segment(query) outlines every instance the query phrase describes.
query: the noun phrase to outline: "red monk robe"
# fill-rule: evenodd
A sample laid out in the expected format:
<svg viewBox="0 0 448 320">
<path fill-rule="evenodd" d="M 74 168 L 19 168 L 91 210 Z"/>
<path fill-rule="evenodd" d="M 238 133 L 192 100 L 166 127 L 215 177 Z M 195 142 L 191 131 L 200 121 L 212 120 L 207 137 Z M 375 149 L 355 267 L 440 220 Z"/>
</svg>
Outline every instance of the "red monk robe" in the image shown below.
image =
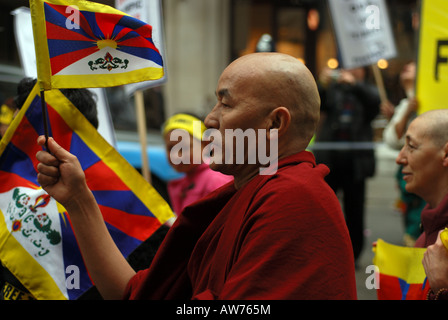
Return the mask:
<svg viewBox="0 0 448 320">
<path fill-rule="evenodd" d="M 356 299 L 356 290 L 353 251 L 340 205 L 334 193 L 323 180 L 329 169 L 322 165 L 316 166 L 314 156 L 305 151 L 280 160 L 276 175 L 258 175 L 239 190 L 235 190 L 232 183 L 225 185 L 202 200 L 186 208 L 167 235 L 150 268 L 138 273 L 129 282 L 125 298 L 134 299 L 280 299 Z"/>
</svg>

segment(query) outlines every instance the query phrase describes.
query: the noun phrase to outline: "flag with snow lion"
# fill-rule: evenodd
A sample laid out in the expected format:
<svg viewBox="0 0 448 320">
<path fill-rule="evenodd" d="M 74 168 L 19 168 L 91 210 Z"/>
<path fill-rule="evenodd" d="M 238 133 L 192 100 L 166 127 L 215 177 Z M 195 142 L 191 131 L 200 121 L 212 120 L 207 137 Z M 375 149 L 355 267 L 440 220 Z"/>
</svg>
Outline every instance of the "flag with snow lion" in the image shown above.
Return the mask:
<svg viewBox="0 0 448 320">
<path fill-rule="evenodd" d="M 41 90 L 49 90 L 53 88 L 73 88 L 108 87 L 143 81 L 161 79 L 164 74 L 162 57 L 152 39 L 152 26 L 145 23 L 109 6 L 82 0 L 75 1 L 57 0 L 30 0 L 30 5 L 32 20 L 38 72 L 38 82 Z"/>
<path fill-rule="evenodd" d="M 86 268 L 71 225 L 70 218 L 65 209 L 42 189 L 37 180 L 37 163 L 36 154 L 40 149 L 36 142 L 38 137 L 44 133 L 41 103 L 37 83 L 0 143 L 0 261 L 31 294 L 35 299 L 44 300 L 76 299 L 93 285 Z M 157 192 L 98 132 L 81 113 L 58 89 L 46 91 L 50 133 L 62 147 L 77 156 L 84 171 L 87 183 L 99 206 L 105 222 L 111 236 L 123 255 L 127 257 L 173 215 L 169 206 Z"/>
</svg>

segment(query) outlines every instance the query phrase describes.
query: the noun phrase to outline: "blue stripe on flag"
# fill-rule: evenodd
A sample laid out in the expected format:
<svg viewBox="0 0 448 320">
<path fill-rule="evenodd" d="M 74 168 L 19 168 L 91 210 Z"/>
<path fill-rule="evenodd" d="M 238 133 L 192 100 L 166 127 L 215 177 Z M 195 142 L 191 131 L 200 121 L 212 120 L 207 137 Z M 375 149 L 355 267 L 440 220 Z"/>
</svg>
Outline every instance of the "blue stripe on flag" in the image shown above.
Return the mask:
<svg viewBox="0 0 448 320">
<path fill-rule="evenodd" d="M 89 41 L 66 40 L 61 40 L 57 39 L 57 40 L 48 39 L 48 47 L 50 58 L 52 58 L 64 54 L 78 51 L 83 49 L 95 47 L 97 42 Z"/>
<path fill-rule="evenodd" d="M 106 39 L 106 36 L 105 36 L 97 22 L 96 17 L 96 13 L 94 12 L 84 11 L 80 11 L 80 13 L 84 16 L 86 20 L 89 24 L 92 31 L 92 32 L 97 39 Z"/>
<path fill-rule="evenodd" d="M 118 39 L 115 39 L 120 42 L 126 40 L 134 38 L 142 37 L 141 36 L 140 34 L 136 32 L 131 30 L 132 31 L 130 31 L 123 35 Z M 120 26 L 122 30 L 123 29 L 126 27 Z M 114 28 L 117 29 L 118 25 Z M 115 31 L 114 29 L 114 33 L 115 35 Z M 118 35 L 118 32 L 117 33 Z"/>
<path fill-rule="evenodd" d="M 124 46 L 119 46 L 117 49 L 120 51 L 145 59 L 150 60 L 163 67 L 163 63 L 162 58 L 159 53 L 149 48 L 136 47 Z"/>
<path fill-rule="evenodd" d="M 118 25 L 124 26 L 134 30 L 146 25 L 147 24 L 133 17 L 129 16 L 123 16 L 119 21 L 117 24 Z"/>
<path fill-rule="evenodd" d="M 44 125 L 42 115 L 41 100 L 39 96 L 36 96 L 27 110 L 25 114 L 25 115 L 27 119 L 34 129 L 38 135 L 43 135 L 45 131 L 44 129 Z M 50 125 L 49 128 L 49 136 L 52 136 L 52 131 Z M 48 112 L 47 115 L 47 120 L 50 124 Z"/>
<path fill-rule="evenodd" d="M 110 234 L 112 238 L 117 245 L 121 253 L 126 257 L 136 249 L 136 248 L 143 242 L 121 231 L 107 222 L 106 220 L 105 222 L 106 224 Z"/>
<path fill-rule="evenodd" d="M 144 216 L 155 217 L 152 213 L 137 197 L 132 191 L 97 190 L 91 190 L 98 204 L 104 206 L 112 208 L 126 212 L 126 213 Z"/>
<path fill-rule="evenodd" d="M 65 270 L 70 266 L 75 266 L 79 268 L 79 289 L 75 288 L 71 289 L 67 288 L 68 295 L 70 300 L 76 299 L 84 292 L 92 286 L 92 283 L 88 275 L 87 270 L 84 264 L 83 259 L 78 247 L 76 239 L 70 224 L 67 216 L 62 216 L 66 213 L 61 213 L 60 218 L 61 231 L 62 235 L 63 258 Z M 70 274 L 66 274 L 66 277 L 71 275 Z"/>
<path fill-rule="evenodd" d="M 44 2 L 44 4 L 45 18 L 47 23 L 51 23 L 55 25 L 59 26 L 63 28 L 68 32 L 74 32 L 82 35 L 93 40 L 95 40 L 85 31 L 80 27 L 82 26 L 76 27 L 71 28 L 73 29 L 68 29 L 66 25 L 67 19 L 67 17 L 57 11 L 51 7 L 51 6 Z M 75 23 L 73 22 L 69 22 L 73 24 Z"/>
<path fill-rule="evenodd" d="M 410 286 L 411 285 L 404 280 L 399 278 L 398 279 L 400 286 L 402 294 L 402 300 L 406 300 L 406 297 Z"/>
<path fill-rule="evenodd" d="M 94 164 L 101 160 L 85 143 L 74 131 L 72 135 L 71 143 L 70 148 L 70 152 L 75 155 L 76 155 L 84 171 Z"/>
<path fill-rule="evenodd" d="M 67 288 L 67 292 L 70 300 L 78 299 L 83 293 L 93 286 L 84 263 L 81 253 L 77 244 L 76 238 L 70 225 L 67 217 L 61 214 L 60 219 L 62 238 L 64 268 L 68 271 L 67 267 L 74 266 L 79 269 L 79 287 Z M 106 222 L 105 222 L 112 238 L 117 245 L 121 253 L 126 257 L 143 242 L 128 235 Z M 66 277 L 70 277 L 71 273 L 66 273 Z"/>
<path fill-rule="evenodd" d="M 34 169 L 33 164 L 31 160 L 28 155 L 19 149 L 10 142 L 6 147 L 0 159 L 0 170 L 16 174 L 21 177 L 26 179 L 33 183 L 33 184 L 38 185 L 37 178 L 37 174 Z"/>
</svg>

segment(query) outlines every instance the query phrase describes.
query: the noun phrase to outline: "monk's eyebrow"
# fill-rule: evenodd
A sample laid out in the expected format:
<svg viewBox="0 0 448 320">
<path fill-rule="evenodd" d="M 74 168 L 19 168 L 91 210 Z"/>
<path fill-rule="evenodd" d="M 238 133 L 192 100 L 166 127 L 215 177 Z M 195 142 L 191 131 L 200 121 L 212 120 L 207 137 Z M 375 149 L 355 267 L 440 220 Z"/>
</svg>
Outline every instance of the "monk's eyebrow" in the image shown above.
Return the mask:
<svg viewBox="0 0 448 320">
<path fill-rule="evenodd" d="M 408 134 L 405 136 L 405 140 L 407 144 L 417 144 L 417 142 L 411 135 Z"/>
<path fill-rule="evenodd" d="M 230 96 L 229 91 L 228 89 L 220 89 L 220 90 L 216 92 L 216 94 L 217 98 L 221 98 L 226 96 Z"/>
<path fill-rule="evenodd" d="M 409 142 L 413 142 L 411 141 L 413 140 L 411 136 L 407 134 L 405 137 L 405 141 L 409 143 Z"/>
</svg>

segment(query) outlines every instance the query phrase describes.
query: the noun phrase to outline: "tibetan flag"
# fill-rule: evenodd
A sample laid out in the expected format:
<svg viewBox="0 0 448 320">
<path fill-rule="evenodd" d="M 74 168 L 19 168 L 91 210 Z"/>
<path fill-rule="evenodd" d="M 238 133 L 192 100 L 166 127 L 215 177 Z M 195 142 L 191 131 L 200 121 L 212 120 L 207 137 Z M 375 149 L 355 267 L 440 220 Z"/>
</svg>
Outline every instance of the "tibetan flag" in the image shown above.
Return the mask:
<svg viewBox="0 0 448 320">
<path fill-rule="evenodd" d="M 72 229 L 70 219 L 64 208 L 46 193 L 38 184 L 36 167 L 37 163 L 35 155 L 39 148 L 36 143 L 38 136 L 44 133 L 38 84 L 37 83 L 0 143 L 0 259 L 3 264 L 31 293 L 37 299 L 75 299 L 92 286 Z M 59 144 L 77 156 L 85 173 L 87 182 L 96 199 L 110 233 L 121 252 L 126 257 L 166 221 L 173 216 L 170 207 L 156 191 L 146 181 L 112 146 L 108 144 L 96 130 L 58 89 L 46 91 L 50 135 L 56 137 Z"/>
<path fill-rule="evenodd" d="M 422 262 L 425 248 L 418 248 L 398 246 L 390 244 L 378 238 L 376 247 L 374 249 L 375 254 L 373 262 L 378 268 L 379 276 L 379 289 L 377 289 L 378 300 L 425 300 L 429 288 Z"/>
<path fill-rule="evenodd" d="M 57 0 L 30 0 L 30 4 L 36 55 L 38 80 L 41 90 L 49 90 L 53 88 L 78 88 L 115 86 L 143 81 L 161 79 L 164 74 L 162 57 L 152 39 L 152 26 L 145 23 L 111 7 L 104 5 L 82 0 L 75 1 Z"/>
</svg>

